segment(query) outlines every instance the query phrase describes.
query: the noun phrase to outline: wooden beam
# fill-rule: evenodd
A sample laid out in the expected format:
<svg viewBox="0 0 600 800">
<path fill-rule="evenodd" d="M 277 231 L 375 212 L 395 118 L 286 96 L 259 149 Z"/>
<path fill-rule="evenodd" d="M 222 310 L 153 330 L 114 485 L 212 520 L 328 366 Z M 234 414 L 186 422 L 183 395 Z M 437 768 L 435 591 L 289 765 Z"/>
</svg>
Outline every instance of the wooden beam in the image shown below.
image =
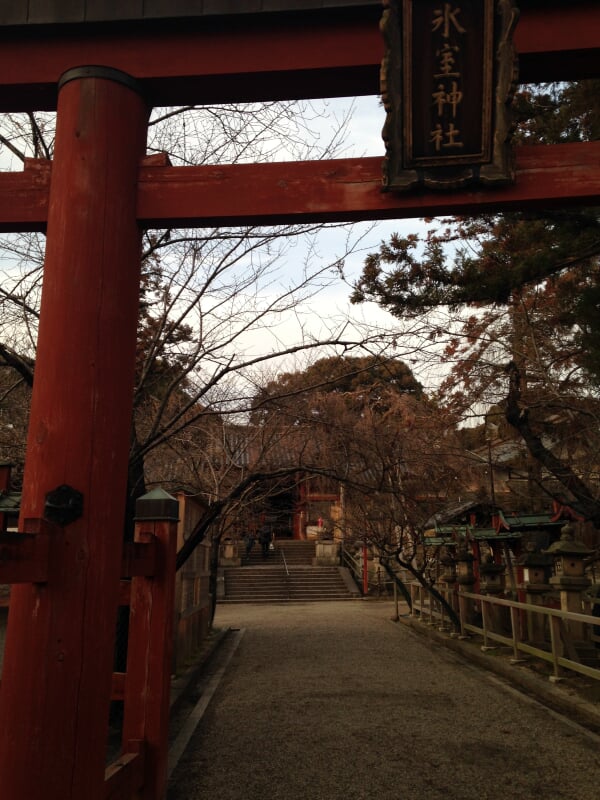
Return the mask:
<svg viewBox="0 0 600 800">
<path fill-rule="evenodd" d="M 578 144 L 520 147 L 517 151 L 517 179 L 514 185 L 503 188 L 415 194 L 395 194 L 381 192 L 381 159 L 377 158 L 212 167 L 143 167 L 140 172 L 138 199 L 138 220 L 146 227 L 204 226 L 213 227 L 247 224 L 289 224 L 301 222 L 338 222 L 478 213 L 495 210 L 537 209 L 559 205 L 594 205 L 600 200 L 600 142 Z"/>
<path fill-rule="evenodd" d="M 63 72 L 78 64 L 101 64 L 116 68 L 140 80 L 151 104 L 157 106 L 207 104 L 321 96 L 376 94 L 383 43 L 378 27 L 380 8 L 372 7 L 366 17 L 327 16 L 324 22 L 301 26 L 285 17 L 228 19 L 224 22 L 189 23 L 184 26 L 171 26 L 167 29 L 152 27 L 133 30 L 125 28 L 120 31 L 79 29 L 77 36 L 59 31 L 50 36 L 36 36 L 29 30 L 14 32 L 0 40 L 0 111 L 26 110 L 30 108 L 53 110 L 56 100 L 56 84 Z"/>
<path fill-rule="evenodd" d="M 124 753 L 114 762 L 106 768 L 103 792 L 103 800 L 127 800 L 131 798 L 140 796 L 140 791 L 144 784 L 144 777 L 146 757 L 146 751 L 145 742 L 129 742 L 131 750 Z"/>
<path fill-rule="evenodd" d="M 124 542 L 123 547 L 121 573 L 121 579 L 130 578 L 137 576 L 144 576 L 148 577 L 154 575 L 156 568 L 157 548 L 155 539 L 147 542 Z"/>
<path fill-rule="evenodd" d="M 36 534 L 16 533 L 0 533 L 0 583 L 5 584 L 30 583 L 41 583 L 47 581 L 48 575 L 49 535 L 42 533 Z"/>
<path fill-rule="evenodd" d="M 112 678 L 111 701 L 123 701 L 125 696 L 126 677 L 126 673 L 122 672 L 114 672 Z"/>
<path fill-rule="evenodd" d="M 129 606 L 131 599 L 131 580 L 127 579 L 125 580 L 121 579 L 119 586 L 119 606 Z"/>
<path fill-rule="evenodd" d="M 262 15 L 171 25 L 166 30 L 155 26 L 114 28 L 82 26 L 75 32 L 62 29 L 0 29 L 0 111 L 51 110 L 56 107 L 56 85 L 63 72 L 81 64 L 100 64 L 119 69 L 140 80 L 151 104 L 160 106 L 379 94 L 379 67 L 384 46 L 378 27 L 380 8 L 371 5 L 350 15 L 343 11 L 311 14 L 301 27 L 297 19 L 284 15 Z M 600 4 L 593 0 L 575 0 L 559 7 L 523 8 L 516 32 L 516 44 L 521 58 L 521 82 L 567 80 L 600 74 Z"/>
<path fill-rule="evenodd" d="M 381 192 L 381 157 L 338 160 L 192 167 L 142 166 L 139 175 L 137 217 L 141 225 L 148 228 L 183 227 L 217 227 L 257 224 L 289 224 L 295 222 L 336 222 L 477 213 L 493 210 L 536 209 L 561 205 L 594 205 L 600 200 L 600 142 L 540 146 L 517 147 L 517 180 L 513 186 L 489 190 L 468 190 L 450 193 L 393 194 Z M 0 231 L 44 230 L 51 173 L 51 163 L 30 161 L 23 173 L 0 173 Z"/>
<path fill-rule="evenodd" d="M 48 200 L 52 165 L 50 161 L 39 159 L 26 159 L 23 172 L 0 172 L 0 232 L 45 231 L 48 212 Z"/>
<path fill-rule="evenodd" d="M 600 4 L 594 0 L 584 0 L 584 2 L 564 3 L 554 6 L 546 4 L 535 9 L 522 8 L 515 34 L 515 42 L 519 57 L 521 83 L 549 82 L 559 80 L 575 80 L 600 76 Z"/>
</svg>

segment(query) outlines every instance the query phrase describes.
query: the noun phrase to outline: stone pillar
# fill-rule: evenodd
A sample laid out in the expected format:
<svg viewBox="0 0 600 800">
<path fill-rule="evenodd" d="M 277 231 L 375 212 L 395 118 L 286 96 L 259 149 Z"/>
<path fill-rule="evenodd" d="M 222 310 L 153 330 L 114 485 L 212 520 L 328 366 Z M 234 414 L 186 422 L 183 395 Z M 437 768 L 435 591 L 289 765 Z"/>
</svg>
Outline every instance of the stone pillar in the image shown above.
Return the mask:
<svg viewBox="0 0 600 800">
<path fill-rule="evenodd" d="M 459 586 L 458 598 L 461 623 L 461 628 L 466 623 L 472 623 L 474 618 L 474 601 L 468 598 L 464 597 L 464 593 L 472 593 L 476 582 L 476 578 L 473 566 L 474 560 L 474 556 L 463 547 L 457 551 L 456 559 L 457 565 L 457 579 Z M 464 635 L 464 629 L 460 632 Z"/>
<path fill-rule="evenodd" d="M 339 566 L 340 562 L 340 544 L 333 540 L 322 539 L 316 542 L 315 551 L 315 557 L 313 560 L 313 565 L 318 566 Z"/>
<path fill-rule="evenodd" d="M 501 564 L 495 563 L 492 556 L 488 554 L 483 560 L 480 566 L 480 588 L 483 595 L 497 596 L 504 593 L 506 582 L 505 564 Z M 502 608 L 487 603 L 486 618 L 492 632 L 499 633 L 502 629 Z"/>
<path fill-rule="evenodd" d="M 538 552 L 532 543 L 524 554 L 519 560 L 519 565 L 523 571 L 523 583 L 522 587 L 525 592 L 527 604 L 544 606 L 545 597 L 552 589 L 549 581 L 553 558 L 550 554 Z M 547 619 L 541 614 L 527 612 L 527 618 L 528 638 L 530 642 L 539 645 L 545 643 L 550 637 L 546 635 Z"/>
<path fill-rule="evenodd" d="M 240 543 L 231 539 L 226 539 L 219 544 L 219 567 L 241 567 Z"/>
</svg>

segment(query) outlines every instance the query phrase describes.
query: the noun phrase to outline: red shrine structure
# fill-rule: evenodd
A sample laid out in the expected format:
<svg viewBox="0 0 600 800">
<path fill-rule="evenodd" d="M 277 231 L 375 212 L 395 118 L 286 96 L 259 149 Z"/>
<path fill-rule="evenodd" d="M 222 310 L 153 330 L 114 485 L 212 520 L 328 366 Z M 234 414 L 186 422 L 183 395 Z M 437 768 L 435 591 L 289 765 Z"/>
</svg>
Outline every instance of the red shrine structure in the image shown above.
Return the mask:
<svg viewBox="0 0 600 800">
<path fill-rule="evenodd" d="M 143 228 L 377 219 L 600 203 L 600 142 L 517 148 L 515 183 L 488 189 L 464 188 L 456 192 L 382 193 L 380 158 L 295 163 L 172 168 L 163 158 L 144 158 L 149 107 L 378 94 L 383 43 L 379 28 L 380 0 L 152 0 L 25 0 L 19 3 L 0 0 L 0 112 L 58 110 L 53 162 L 30 160 L 21 173 L 0 173 L 0 231 L 45 231 L 47 243 L 40 324 L 19 533 L 1 535 L 0 582 L 13 584 L 0 695 L 0 790 L 3 800 L 88 800 L 138 798 L 157 800 L 165 796 L 171 606 L 175 556 L 170 531 L 176 515 L 168 497 L 150 496 L 139 508 L 135 543 L 125 552 L 122 540 L 140 273 L 140 233 Z M 595 0 L 522 0 L 514 40 L 520 63 L 521 83 L 594 77 L 600 73 L 600 4 Z M 122 757 L 106 771 L 105 752 L 110 698 L 125 698 Z M 127 673 L 113 674 L 115 623 L 119 604 L 131 603 Z"/>
</svg>

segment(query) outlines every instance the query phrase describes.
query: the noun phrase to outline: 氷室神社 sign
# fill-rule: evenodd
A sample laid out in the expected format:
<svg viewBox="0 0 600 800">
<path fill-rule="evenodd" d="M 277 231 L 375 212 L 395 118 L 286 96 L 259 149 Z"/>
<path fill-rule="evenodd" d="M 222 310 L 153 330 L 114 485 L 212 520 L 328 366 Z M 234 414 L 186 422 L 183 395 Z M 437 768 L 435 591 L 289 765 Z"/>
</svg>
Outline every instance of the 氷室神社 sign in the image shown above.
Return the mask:
<svg viewBox="0 0 600 800">
<path fill-rule="evenodd" d="M 511 40 L 518 15 L 513 0 L 387 0 L 381 25 L 387 46 L 382 66 L 382 94 L 387 113 L 383 135 L 386 145 L 386 158 L 384 166 L 384 186 L 389 189 L 404 190 L 417 187 L 438 188 L 455 188 L 467 185 L 508 183 L 513 180 L 513 162 L 510 144 L 510 105 L 517 75 L 515 51 Z"/>
</svg>

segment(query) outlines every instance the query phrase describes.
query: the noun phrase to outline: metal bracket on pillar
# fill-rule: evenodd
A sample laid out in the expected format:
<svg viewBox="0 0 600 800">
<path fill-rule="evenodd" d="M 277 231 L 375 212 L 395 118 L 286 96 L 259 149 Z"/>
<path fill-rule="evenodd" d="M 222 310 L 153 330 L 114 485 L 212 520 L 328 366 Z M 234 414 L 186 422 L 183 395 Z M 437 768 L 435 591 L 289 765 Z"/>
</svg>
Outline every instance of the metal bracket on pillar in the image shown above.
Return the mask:
<svg viewBox="0 0 600 800">
<path fill-rule="evenodd" d="M 83 512 L 83 497 L 82 493 L 67 485 L 61 485 L 47 494 L 45 499 L 44 514 L 44 518 L 50 522 L 60 526 L 65 526 L 73 522 L 82 516 Z"/>
<path fill-rule="evenodd" d="M 143 95 L 141 84 L 135 78 L 120 70 L 110 67 L 98 65 L 91 65 L 72 68 L 66 71 L 59 80 L 58 85 L 59 90 L 66 84 L 74 80 L 88 79 L 92 78 L 109 80 L 125 86 L 141 96 Z"/>
</svg>

